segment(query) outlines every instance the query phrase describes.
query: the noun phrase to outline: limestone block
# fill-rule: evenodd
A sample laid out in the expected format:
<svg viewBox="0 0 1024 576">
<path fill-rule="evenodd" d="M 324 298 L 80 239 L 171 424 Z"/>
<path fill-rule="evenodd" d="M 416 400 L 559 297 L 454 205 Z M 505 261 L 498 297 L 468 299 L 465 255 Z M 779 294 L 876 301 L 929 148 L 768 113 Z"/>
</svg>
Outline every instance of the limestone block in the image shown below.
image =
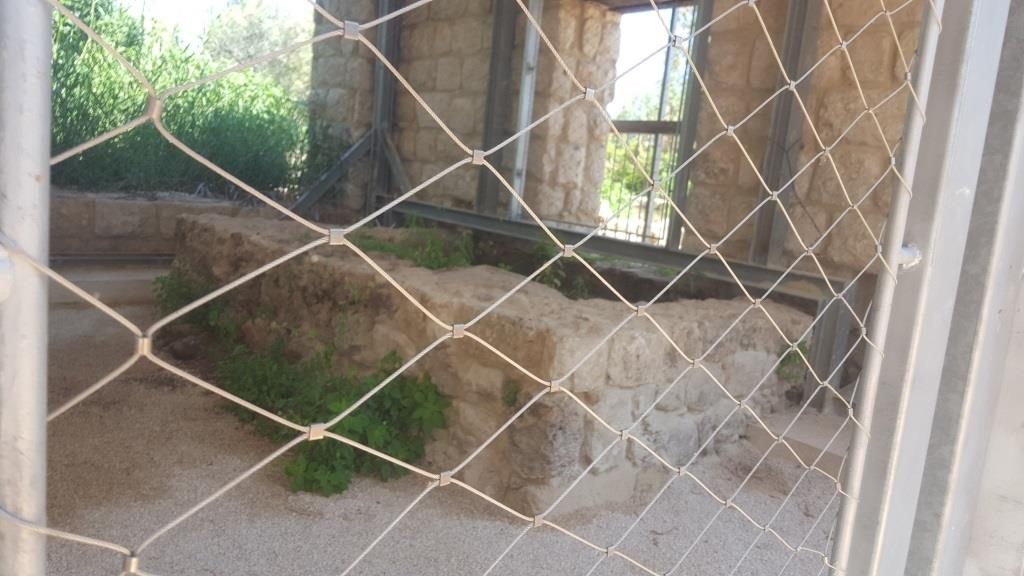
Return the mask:
<svg viewBox="0 0 1024 576">
<path fill-rule="evenodd" d="M 707 76 L 716 83 L 724 86 L 739 87 L 747 85 L 752 52 L 751 35 L 747 32 L 733 34 L 719 33 L 712 34 L 708 47 L 708 71 Z"/>
<path fill-rule="evenodd" d="M 478 115 L 476 111 L 479 104 L 471 97 L 462 95 L 458 95 L 451 99 L 450 104 L 451 113 L 443 118 L 457 135 L 463 137 L 472 132 L 474 128 L 474 121 Z"/>
<path fill-rule="evenodd" d="M 444 24 L 453 26 L 452 50 L 457 54 L 467 56 L 481 51 L 485 43 L 485 35 L 489 38 L 490 22 L 482 20 L 478 17 L 464 17 L 451 24 Z"/>
<path fill-rule="evenodd" d="M 478 0 L 436 0 L 429 5 L 429 16 L 431 20 L 446 21 L 455 19 L 465 14 L 468 2 L 474 2 Z"/>
<path fill-rule="evenodd" d="M 750 30 L 756 21 L 756 16 L 747 4 L 746 0 L 715 0 L 713 4 L 712 19 L 715 23 L 712 27 L 712 33 L 739 30 Z"/>
<path fill-rule="evenodd" d="M 755 40 L 752 58 L 749 69 L 749 85 L 755 88 L 774 90 L 783 79 L 782 71 L 767 39 L 762 33 Z"/>
<path fill-rule="evenodd" d="M 486 54 L 480 53 L 464 56 L 461 61 L 462 65 L 461 74 L 463 90 L 481 92 L 486 90 L 489 74 L 489 59 Z"/>
<path fill-rule="evenodd" d="M 437 74 L 435 84 L 436 89 L 440 91 L 457 91 L 462 85 L 462 75 L 463 63 L 459 58 L 453 57 L 443 57 L 438 59 L 437 64 Z"/>
<path fill-rule="evenodd" d="M 736 182 L 738 174 L 739 164 L 741 160 L 741 152 L 735 141 L 728 137 L 723 137 L 707 148 L 692 162 L 693 170 L 692 181 L 707 184 L 730 184 Z"/>
<path fill-rule="evenodd" d="M 653 411 L 642 421 L 640 434 L 653 445 L 652 447 L 667 459 L 672 465 L 681 466 L 687 463 L 696 453 L 700 444 L 699 424 L 696 417 L 689 414 L 670 413 L 659 411 Z"/>
<path fill-rule="evenodd" d="M 871 33 L 865 33 L 849 44 L 850 59 L 853 65 L 851 69 L 848 61 L 843 73 L 850 82 L 858 81 L 863 88 L 895 88 L 896 84 L 892 78 L 890 72 L 893 68 L 893 61 L 895 57 L 895 42 L 887 25 L 878 22 L 870 27 Z"/>
<path fill-rule="evenodd" d="M 95 230 L 96 236 L 103 238 L 130 236 L 145 237 L 158 235 L 156 207 L 154 203 L 147 201 L 136 201 L 120 199 L 109 199 L 97 198 L 95 204 Z"/>
<path fill-rule="evenodd" d="M 170 239 L 174 237 L 178 218 L 185 214 L 194 214 L 199 213 L 233 215 L 238 212 L 238 206 L 232 203 L 222 202 L 210 202 L 198 203 L 158 201 L 154 202 L 158 215 L 158 228 L 160 236 Z"/>
<path fill-rule="evenodd" d="M 94 228 L 93 222 L 95 203 L 93 196 L 82 193 L 59 193 L 52 195 L 50 222 L 51 237 L 55 239 L 86 239 L 92 236 Z"/>
<path fill-rule="evenodd" d="M 794 231 L 787 235 L 785 245 L 787 252 L 795 256 L 804 252 L 801 242 L 809 247 L 818 244 L 818 250 L 827 252 L 835 236 L 830 234 L 822 238 L 822 234 L 832 223 L 835 219 L 835 209 L 825 207 L 805 201 L 802 206 L 795 203 L 787 204 L 788 213 L 793 223 Z"/>
<path fill-rule="evenodd" d="M 828 92 L 822 96 L 822 103 L 816 121 L 817 129 L 826 146 L 834 142 L 853 125 L 844 138 L 854 143 L 865 144 L 883 147 L 882 135 L 890 143 L 895 143 L 902 133 L 906 102 L 897 96 L 875 111 L 882 129 L 881 134 L 876 124 L 869 114 L 860 115 L 867 109 L 855 87 L 846 87 Z M 880 102 L 891 93 L 889 89 L 867 89 L 864 94 L 870 104 Z"/>
</svg>

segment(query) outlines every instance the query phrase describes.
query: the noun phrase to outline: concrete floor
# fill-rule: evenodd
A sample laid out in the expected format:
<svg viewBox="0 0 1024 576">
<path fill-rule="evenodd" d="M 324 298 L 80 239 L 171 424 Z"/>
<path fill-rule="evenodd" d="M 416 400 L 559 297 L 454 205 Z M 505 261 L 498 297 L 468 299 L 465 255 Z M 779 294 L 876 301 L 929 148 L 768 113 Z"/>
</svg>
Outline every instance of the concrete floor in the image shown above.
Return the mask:
<svg viewBox="0 0 1024 576">
<path fill-rule="evenodd" d="M 226 412 L 219 399 L 144 362 L 50 424 L 49 452 L 49 520 L 52 527 L 115 541 L 130 548 L 277 448 Z M 346 493 L 329 498 L 291 492 L 285 485 L 281 461 L 276 461 L 159 539 L 141 555 L 141 570 L 161 575 L 338 575 L 426 485 L 414 476 L 386 483 L 359 478 Z M 356 574 L 481 574 L 522 529 L 521 522 L 453 485 L 432 491 L 351 573 Z M 96 380 L 131 354 L 132 338 L 121 326 L 94 309 L 55 298 L 50 320 L 50 400 L 53 407 Z M 783 500 L 801 471 L 780 459 L 760 467 L 735 502 L 758 522 L 766 522 L 782 507 L 772 526 L 790 542 L 818 550 L 825 549 L 827 533 L 839 501 L 830 501 L 835 488 L 822 476 L 809 474 L 783 508 Z M 729 574 L 756 539 L 757 543 L 735 574 L 776 576 L 793 556 L 784 574 L 815 575 L 822 569 L 821 557 L 809 552 L 794 554 L 731 509 L 720 515 L 675 574 Z M 662 573 L 670 569 L 721 507 L 688 478 L 676 480 L 620 549 Z M 604 555 L 548 527 L 530 531 L 493 573 L 505 575 L 552 575 L 583 574 Z M 550 519 L 602 545 L 610 545 L 653 496 L 653 487 L 629 504 L 568 514 L 555 510 Z M 116 575 L 121 570 L 121 558 L 115 553 L 50 538 L 48 574 L 66 576 Z M 748 472 L 758 453 L 741 443 L 718 456 L 702 458 L 693 471 L 719 495 L 733 490 Z M 125 297 L 118 310 L 143 325 L 154 317 L 143 297 Z M 643 573 L 620 558 L 611 557 L 594 573 L 602 575 Z M 575 489 L 587 490 L 587 479 Z"/>
</svg>

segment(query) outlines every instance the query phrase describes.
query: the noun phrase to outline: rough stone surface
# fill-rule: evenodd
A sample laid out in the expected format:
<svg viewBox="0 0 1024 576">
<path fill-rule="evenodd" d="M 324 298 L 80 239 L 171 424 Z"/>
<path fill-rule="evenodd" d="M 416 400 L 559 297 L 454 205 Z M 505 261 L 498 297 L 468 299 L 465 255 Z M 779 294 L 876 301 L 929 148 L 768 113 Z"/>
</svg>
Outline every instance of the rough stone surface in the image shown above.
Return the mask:
<svg viewBox="0 0 1024 576">
<path fill-rule="evenodd" d="M 614 432 L 562 393 L 543 395 L 457 475 L 460 479 L 522 510 L 541 511 L 625 428 L 645 416 L 630 432 L 679 467 L 700 450 L 715 451 L 724 439 L 735 439 L 745 428 L 747 415 L 728 394 L 748 396 L 746 405 L 763 415 L 783 406 L 783 387 L 772 368 L 785 344 L 768 319 L 742 301 L 686 300 L 651 305 L 647 317 L 639 317 L 620 302 L 596 299 L 572 301 L 547 286 L 530 283 L 467 330 L 520 365 L 522 371 L 469 337 L 444 340 L 412 366 L 411 371 L 427 371 L 452 403 L 448 428 L 437 435 L 428 450 L 427 468 L 438 472 L 456 466 L 553 380 L 581 398 Z M 295 354 L 310 354 L 329 341 L 337 347 L 336 363 L 341 366 L 369 368 L 391 350 L 410 359 L 447 333 L 345 246 L 324 246 L 264 274 L 231 292 L 225 300 L 243 324 L 242 334 L 253 346 L 264 346 L 286 332 Z M 179 218 L 177 257 L 190 268 L 221 285 L 313 238 L 310 232 L 289 222 L 244 220 L 211 214 Z M 443 324 L 468 323 L 522 279 L 518 274 L 486 266 L 437 271 L 420 269 L 386 254 L 370 253 L 372 258 Z M 586 498 L 605 502 L 628 498 L 629 489 L 615 481 L 624 465 L 635 477 L 648 453 L 630 441 L 624 461 L 602 461 L 596 468 L 604 487 Z M 788 308 L 768 304 L 767 311 L 790 338 L 803 331 L 810 318 Z M 625 317 L 634 317 L 606 342 L 593 350 Z M 671 343 L 655 329 L 651 318 L 666 330 Z M 702 361 L 693 366 L 679 352 Z M 736 321 L 735 327 L 721 340 L 717 337 Z M 571 371 L 593 349 L 578 371 Z M 335 338 L 341 325 L 345 336 Z"/>
<path fill-rule="evenodd" d="M 238 203 L 200 198 L 189 194 L 170 192 L 155 193 L 150 195 L 79 192 L 54 189 L 51 195 L 50 247 L 52 253 L 58 255 L 105 254 L 171 254 L 174 250 L 174 234 L 177 218 L 183 214 L 204 213 L 252 216 L 269 214 L 269 208 L 242 208 Z"/>
<path fill-rule="evenodd" d="M 844 195 L 830 167 L 817 163 L 796 184 L 796 198 L 789 197 L 791 214 L 799 205 L 820 216 L 834 217 L 862 197 L 874 183 L 870 175 L 886 167 L 901 135 L 908 99 L 905 64 L 913 59 L 923 1 L 909 4 L 892 17 L 892 28 L 877 0 L 836 0 L 821 14 L 817 44 L 818 58 L 825 58 L 806 79 L 803 145 L 787 158 L 794 170 L 804 167 L 824 147 L 839 139 L 859 147 L 840 162 L 852 171 Z M 763 189 L 756 175 L 767 152 L 773 104 L 769 102 L 782 76 L 771 47 L 782 50 L 787 3 L 780 0 L 751 2 L 716 0 L 698 119 L 698 148 L 736 124 L 736 140 L 724 137 L 693 162 L 686 214 L 705 237 L 720 239 L 743 219 Z M 441 121 L 469 149 L 482 144 L 494 3 L 471 0 L 436 0 L 403 16 L 401 54 L 395 65 L 412 86 L 436 111 Z M 604 106 L 613 98 L 613 87 L 596 92 L 596 102 L 577 101 L 536 127 L 531 133 L 525 198 L 541 219 L 588 224 L 597 223 L 609 127 L 595 103 Z M 545 46 L 540 53 L 534 109 L 535 119 L 579 95 L 583 87 L 600 87 L 614 78 L 620 43 L 619 14 L 585 0 L 553 0 L 546 2 L 542 20 L 548 39 L 564 60 L 565 69 Z M 311 115 L 323 121 L 328 135 L 358 135 L 369 125 L 372 55 L 348 42 L 333 41 L 315 44 Z M 467 156 L 404 88 L 397 89 L 394 140 L 413 185 L 425 180 Z M 466 209 L 473 209 L 481 168 L 465 166 L 421 191 L 418 199 Z M 843 276 L 858 272 L 874 253 L 874 247 L 846 234 L 847 227 L 834 227 L 818 258 Z M 341 19 L 370 19 L 375 9 L 374 1 L 321 0 L 322 4 Z M 882 186 L 858 208 L 873 229 L 884 221 L 892 186 Z M 513 104 L 517 97 L 525 23 L 519 20 L 508 88 Z M 753 229 L 744 226 L 723 242 L 725 256 L 746 258 Z M 356 210 L 368 181 L 365 176 L 351 177 L 346 194 Z M 511 152 L 494 161 L 510 181 Z M 775 265 L 787 267 L 797 255 L 789 249 Z M 694 250 L 703 249 L 691 233 L 683 245 Z M 513 199 L 499 186 L 501 207 Z M 515 111 L 512 105 L 504 124 L 510 130 Z M 708 102 L 714 101 L 721 121 Z M 847 51 L 836 48 L 848 40 Z"/>
</svg>

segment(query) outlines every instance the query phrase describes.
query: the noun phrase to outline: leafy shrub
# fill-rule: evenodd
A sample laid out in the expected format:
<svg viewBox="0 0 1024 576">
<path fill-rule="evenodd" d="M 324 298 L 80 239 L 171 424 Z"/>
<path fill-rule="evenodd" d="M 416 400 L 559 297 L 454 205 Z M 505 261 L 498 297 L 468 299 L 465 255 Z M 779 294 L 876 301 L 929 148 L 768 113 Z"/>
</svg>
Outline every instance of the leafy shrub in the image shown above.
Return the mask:
<svg viewBox="0 0 1024 576">
<path fill-rule="evenodd" d="M 232 174 L 258 189 L 271 190 L 296 183 L 304 154 L 306 113 L 268 73 L 248 69 L 167 98 L 162 116 L 163 123 L 178 139 Z M 148 99 L 142 87 L 116 60 L 59 13 L 54 21 L 52 149 L 59 153 L 140 116 Z M 201 183 L 220 184 L 222 179 L 173 147 L 148 123 L 54 166 L 51 178 L 58 185 L 89 188 L 123 188 L 135 190 L 179 189 Z M 106 40 L 160 90 L 204 77 L 220 68 L 208 57 L 190 52 L 169 30 L 148 29 L 114 0 L 64 0 L 64 4 Z"/>
<path fill-rule="evenodd" d="M 558 259 L 536 277 L 536 281 L 560 291 L 570 299 L 583 299 L 590 296 L 590 290 L 584 277 L 579 274 L 574 274 L 570 282 L 566 285 L 568 265 L 564 259 Z M 555 246 L 547 242 L 538 242 L 533 245 L 531 253 L 534 269 L 538 268 L 559 253 Z"/>
<path fill-rule="evenodd" d="M 328 349 L 297 364 L 286 360 L 283 343 L 278 342 L 268 353 L 255 353 L 240 347 L 218 367 L 219 381 L 226 390 L 293 421 L 304 423 L 325 422 L 342 412 L 403 364 L 396 353 L 387 354 L 374 372 L 362 376 L 338 373 L 331 365 L 332 350 Z M 446 426 L 445 411 L 449 403 L 440 393 L 428 375 L 416 376 L 400 375 L 330 430 L 406 462 L 416 461 L 423 457 L 425 444 L 433 431 Z M 404 475 L 405 469 L 331 439 L 300 444 L 285 470 L 295 490 L 318 492 L 325 495 L 345 491 L 355 473 L 376 476 L 384 480 Z M 243 409 L 235 412 L 244 420 L 256 422 L 259 430 L 276 440 L 282 441 L 294 438 L 294 431 L 281 428 Z"/>
<path fill-rule="evenodd" d="M 213 288 L 198 276 L 188 271 L 176 261 L 168 274 L 155 279 L 153 285 L 154 295 L 158 311 L 165 316 L 208 294 Z M 230 319 L 223 301 L 215 299 L 184 315 L 183 320 L 210 332 L 227 341 L 236 340 L 240 327 Z"/>
<path fill-rule="evenodd" d="M 217 362 L 218 384 L 231 393 L 295 422 L 306 424 L 329 421 L 398 369 L 404 361 L 394 352 L 384 357 L 373 372 L 362 375 L 337 370 L 331 362 L 335 349 L 330 345 L 306 360 L 295 362 L 287 358 L 285 341 L 279 339 L 265 352 L 255 352 L 239 342 L 239 329 L 222 302 L 216 299 L 185 315 L 184 320 L 214 334 L 228 352 L 227 358 Z M 423 458 L 426 443 L 433 431 L 446 426 L 445 411 L 449 404 L 428 375 L 412 376 L 403 374 L 396 378 L 330 430 L 407 462 Z M 347 488 L 354 473 L 374 475 L 384 480 L 401 476 L 406 470 L 337 441 L 327 440 L 303 443 L 294 450 L 295 456 L 285 468 L 293 489 L 328 494 L 339 493 Z M 163 315 L 177 310 L 209 292 L 209 284 L 176 262 L 169 274 L 156 280 L 154 286 L 158 308 Z M 294 433 L 233 404 L 230 408 L 242 421 L 254 423 L 260 432 L 277 441 L 291 440 Z M 336 342 L 345 338 L 344 316 L 336 318 Z"/>
</svg>

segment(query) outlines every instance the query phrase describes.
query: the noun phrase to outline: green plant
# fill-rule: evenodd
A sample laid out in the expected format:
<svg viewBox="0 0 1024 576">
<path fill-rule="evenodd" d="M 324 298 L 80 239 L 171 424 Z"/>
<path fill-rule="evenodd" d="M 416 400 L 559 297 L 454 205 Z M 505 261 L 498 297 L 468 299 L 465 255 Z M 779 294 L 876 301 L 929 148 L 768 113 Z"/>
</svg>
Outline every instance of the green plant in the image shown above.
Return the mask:
<svg viewBox="0 0 1024 576">
<path fill-rule="evenodd" d="M 240 347 L 218 367 L 219 382 L 226 390 L 288 419 L 305 424 L 328 421 L 348 408 L 403 364 L 398 354 L 391 353 L 381 360 L 376 370 L 368 374 L 341 373 L 332 367 L 333 350 L 327 349 L 301 362 L 290 362 L 286 357 L 284 343 L 280 341 L 263 354 Z M 407 462 L 413 462 L 423 457 L 426 442 L 435 430 L 446 426 L 445 411 L 450 403 L 440 393 L 428 375 L 414 376 L 403 374 L 394 379 L 354 411 L 330 428 L 330 432 L 341 435 Z M 401 476 L 405 469 L 331 439 L 302 443 L 296 448 L 294 457 L 284 468 L 293 489 L 326 494 L 344 492 L 354 474 L 374 475 L 384 480 Z M 292 439 L 294 431 L 282 428 L 241 408 L 232 408 L 242 420 L 255 422 L 258 430 L 277 441 Z"/>
<path fill-rule="evenodd" d="M 157 308 L 161 314 L 166 315 L 176 311 L 204 296 L 212 290 L 211 286 L 198 275 L 189 271 L 176 260 L 167 275 L 157 277 L 154 281 L 153 287 Z M 221 338 L 230 342 L 236 339 L 240 330 L 239 325 L 231 317 L 222 301 L 215 299 L 184 315 L 182 320 L 214 333 Z"/>
<path fill-rule="evenodd" d="M 503 404 L 507 407 L 512 408 L 518 404 L 519 388 L 515 382 L 505 381 L 502 386 L 501 396 Z"/>
<path fill-rule="evenodd" d="M 464 231 L 454 234 L 454 238 L 449 237 L 436 228 L 424 227 L 422 228 L 407 228 L 405 234 L 398 241 L 389 241 L 367 234 L 357 234 L 351 239 L 361 250 L 387 253 L 408 261 L 419 267 L 435 270 L 471 266 L 474 253 L 472 234 Z"/>
<path fill-rule="evenodd" d="M 536 281 L 548 286 L 557 290 L 561 289 L 566 277 L 563 261 L 560 259 L 554 262 L 536 277 Z M 555 257 L 559 252 L 556 246 L 546 242 L 537 242 L 532 246 L 530 254 L 532 262 L 535 267 L 539 267 Z"/>
<path fill-rule="evenodd" d="M 805 358 L 809 358 L 810 353 L 808 344 L 804 341 L 797 344 L 797 350 L 787 348 L 781 354 L 781 358 L 776 368 L 776 375 L 783 381 L 793 384 L 797 384 L 802 383 L 807 371 L 806 365 L 801 355 Z"/>
<path fill-rule="evenodd" d="M 258 189 L 271 190 L 290 186 L 298 182 L 305 153 L 307 114 L 266 71 L 249 69 L 178 93 L 165 100 L 160 120 L 172 135 L 222 168 Z M 140 116 L 148 104 L 144 89 L 108 52 L 75 27 L 64 15 L 56 15 L 53 30 L 53 109 L 51 139 L 54 152 L 64 151 Z M 56 184 L 71 187 L 143 190 L 180 189 L 201 184 L 228 187 L 224 180 L 175 148 L 148 123 L 54 166 L 51 177 Z M 159 90 L 197 80 L 227 66 L 206 54 L 193 52 L 170 31 L 146 25 L 115 0 L 67 0 L 62 3 L 104 38 Z"/>
</svg>

